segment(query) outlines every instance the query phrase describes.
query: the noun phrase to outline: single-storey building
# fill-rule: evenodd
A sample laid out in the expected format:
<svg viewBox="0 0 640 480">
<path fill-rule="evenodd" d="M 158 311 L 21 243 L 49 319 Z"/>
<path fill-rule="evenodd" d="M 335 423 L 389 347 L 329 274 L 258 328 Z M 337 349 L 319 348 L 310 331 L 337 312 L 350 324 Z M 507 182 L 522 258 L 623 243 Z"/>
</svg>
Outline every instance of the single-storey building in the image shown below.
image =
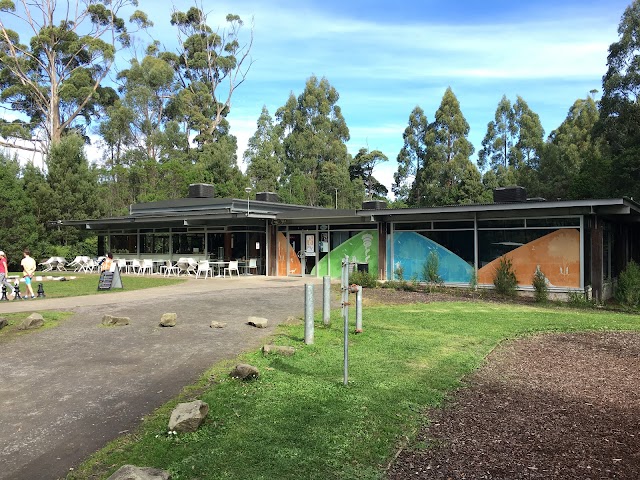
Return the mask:
<svg viewBox="0 0 640 480">
<path fill-rule="evenodd" d="M 340 276 L 341 261 L 346 255 L 357 267 L 376 274 L 379 279 L 422 279 L 425 265 L 433 251 L 438 257 L 440 278 L 448 285 L 468 285 L 475 277 L 479 286 L 491 286 L 497 263 L 505 256 L 511 259 L 521 290 L 531 289 L 533 275 L 538 267 L 548 279 L 551 293 L 584 292 L 599 299 L 611 297 L 614 280 L 630 260 L 640 261 L 640 205 L 631 199 L 557 200 L 528 199 L 520 187 L 498 190 L 494 197 L 495 203 L 400 209 L 387 209 L 383 201 L 364 202 L 362 209 L 346 210 L 282 204 L 273 193 L 258 193 L 255 199 L 213 198 L 213 186 L 191 185 L 188 198 L 131 205 L 128 216 L 83 220 L 60 220 L 56 225 L 88 229 L 98 234 L 98 255 L 111 251 L 116 258 L 148 258 L 176 261 L 179 257 L 192 257 L 196 259 L 257 259 L 259 273 L 272 276 Z"/>
</svg>

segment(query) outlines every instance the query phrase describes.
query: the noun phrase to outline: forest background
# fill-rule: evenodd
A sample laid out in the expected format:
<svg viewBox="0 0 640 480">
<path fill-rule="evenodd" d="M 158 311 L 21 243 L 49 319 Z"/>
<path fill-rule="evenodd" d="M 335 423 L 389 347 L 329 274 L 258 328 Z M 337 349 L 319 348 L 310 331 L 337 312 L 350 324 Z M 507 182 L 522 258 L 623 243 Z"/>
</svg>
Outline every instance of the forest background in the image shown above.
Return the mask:
<svg viewBox="0 0 640 480">
<path fill-rule="evenodd" d="M 335 208 L 359 208 L 365 199 L 384 199 L 394 208 L 492 202 L 492 189 L 513 184 L 525 187 L 530 198 L 565 199 L 621 197 L 640 198 L 640 106 L 636 95 L 640 88 L 640 1 L 633 1 L 621 16 L 617 40 L 610 45 L 602 83 L 583 98 L 568 100 L 568 115 L 558 127 L 546 135 L 539 117 L 521 96 L 501 98 L 494 112 L 487 112 L 487 130 L 477 151 L 469 139 L 470 128 L 453 88 L 447 87 L 435 112 L 425 112 L 418 104 L 409 112 L 405 130 L 397 132 L 403 143 L 395 158 L 365 144 L 349 154 L 350 130 L 340 108 L 340 94 L 327 78 L 309 75 L 302 92 L 290 96 L 273 114 L 264 106 L 244 152 L 240 152 L 228 118 L 233 98 L 242 95 L 242 85 L 251 75 L 254 29 L 237 15 L 229 13 L 222 24 L 214 24 L 200 5 L 170 12 L 170 21 L 179 48 L 167 49 L 153 37 L 153 25 L 135 0 L 59 2 L 55 0 L 22 1 L 0 0 L 0 102 L 3 112 L 0 125 L 0 197 L 0 244 L 15 269 L 23 248 L 30 247 L 35 257 L 96 255 L 96 235 L 53 226 L 57 220 L 126 215 L 130 204 L 185 197 L 190 183 L 214 183 L 216 196 L 244 198 L 247 185 L 255 192 L 274 191 L 287 203 Z M 377 166 L 397 161 L 391 191 L 373 175 Z M 102 157 L 89 162 L 86 147 L 99 143 Z M 18 151 L 43 159 L 42 164 L 21 161 Z M 130 59 L 124 68 L 116 68 L 115 63 L 126 52 Z M 150 39 L 141 50 L 138 38 Z M 238 167 L 239 153 L 246 170 Z"/>
</svg>

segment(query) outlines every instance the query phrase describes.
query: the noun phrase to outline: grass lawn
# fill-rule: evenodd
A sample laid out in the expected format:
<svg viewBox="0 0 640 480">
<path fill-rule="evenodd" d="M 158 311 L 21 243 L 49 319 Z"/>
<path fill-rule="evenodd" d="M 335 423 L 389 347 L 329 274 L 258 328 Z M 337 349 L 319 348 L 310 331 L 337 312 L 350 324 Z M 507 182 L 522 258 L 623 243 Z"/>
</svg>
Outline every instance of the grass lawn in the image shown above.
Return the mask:
<svg viewBox="0 0 640 480">
<path fill-rule="evenodd" d="M 42 283 L 47 298 L 56 298 L 87 295 L 104 294 L 121 291 L 120 289 L 97 291 L 99 274 L 80 274 L 72 272 L 58 272 L 51 274 L 55 277 L 64 277 L 68 279 L 73 276 L 77 277 L 75 279 L 66 281 L 52 280 L 46 280 L 46 277 L 49 272 L 37 272 L 36 276 L 42 274 L 43 278 L 42 282 L 32 279 L 32 287 L 36 295 L 38 290 L 38 284 Z M 184 278 L 156 276 L 122 275 L 122 281 L 125 291 L 133 290 L 177 284 L 185 281 Z M 20 286 L 21 295 L 25 293 L 25 285 L 21 281 Z M 9 275 L 18 275 L 18 273 L 13 273 Z"/>
<path fill-rule="evenodd" d="M 640 330 L 640 316 L 617 313 L 464 302 L 438 303 L 372 307 L 363 312 L 364 335 L 350 335 L 350 353 L 349 386 L 342 385 L 343 337 L 339 310 L 332 313 L 333 328 L 324 328 L 316 321 L 315 344 L 303 345 L 303 325 L 280 327 L 273 343 L 296 346 L 297 352 L 293 357 L 263 356 L 258 352 L 249 353 L 232 363 L 245 362 L 257 366 L 262 374 L 258 380 L 246 384 L 229 378 L 230 364 L 217 365 L 204 375 L 199 384 L 187 388 L 181 398 L 167 404 L 145 420 L 138 432 L 117 439 L 68 476 L 72 479 L 105 478 L 123 464 L 158 467 L 170 471 L 174 479 L 378 479 L 401 442 L 411 439 L 419 426 L 423 409 L 439 405 L 447 394 L 460 385 L 461 378 L 481 365 L 486 355 L 499 343 L 507 339 L 539 332 L 601 330 Z M 170 413 L 177 402 L 199 398 L 209 404 L 210 412 L 204 424 L 195 434 L 168 435 L 167 426 Z"/>
</svg>

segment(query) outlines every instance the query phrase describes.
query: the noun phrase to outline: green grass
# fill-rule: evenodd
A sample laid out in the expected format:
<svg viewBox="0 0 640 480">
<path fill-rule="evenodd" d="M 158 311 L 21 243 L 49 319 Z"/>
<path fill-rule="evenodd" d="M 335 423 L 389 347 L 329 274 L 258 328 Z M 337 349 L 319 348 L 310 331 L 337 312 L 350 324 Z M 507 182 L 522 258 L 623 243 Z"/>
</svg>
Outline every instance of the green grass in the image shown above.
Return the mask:
<svg viewBox="0 0 640 480">
<path fill-rule="evenodd" d="M 32 279 L 32 287 L 36 295 L 38 290 L 38 284 L 42 283 L 47 298 L 57 298 L 101 294 L 123 291 L 119 289 L 97 291 L 99 274 L 79 274 L 71 272 L 57 272 L 51 275 L 55 277 L 62 277 L 69 278 L 75 275 L 75 279 L 66 281 L 52 280 L 47 280 L 46 277 L 49 272 L 37 272 L 36 275 L 42 274 L 43 278 L 42 282 Z M 184 278 L 156 276 L 136 276 L 138 275 L 127 276 L 123 275 L 122 280 L 123 286 L 125 291 L 172 285 L 184 282 Z M 21 295 L 25 293 L 25 285 L 21 281 L 20 286 Z"/>
<path fill-rule="evenodd" d="M 21 324 L 23 320 L 31 314 L 31 312 L 25 313 L 2 314 L 0 317 L 8 319 L 8 325 L 0 330 L 0 341 L 6 341 L 17 336 L 27 334 L 45 329 L 52 328 L 58 325 L 63 320 L 69 317 L 74 313 L 70 312 L 44 311 L 40 313 L 44 319 L 44 324 L 40 329 L 26 330 L 18 330 L 17 327 Z"/>
<path fill-rule="evenodd" d="M 425 408 L 440 405 L 447 394 L 460 385 L 461 378 L 481 365 L 486 355 L 499 343 L 507 339 L 538 332 L 567 332 L 591 330 L 640 330 L 640 317 L 626 314 L 508 305 L 451 302 L 367 308 L 364 313 L 364 335 L 350 335 L 349 386 L 342 385 L 343 345 L 339 311 L 333 312 L 333 328 L 324 328 L 316 321 L 315 343 L 307 347 L 302 343 L 303 329 L 302 325 L 281 327 L 274 343 L 296 346 L 297 352 L 293 357 L 263 356 L 258 352 L 250 353 L 237 360 L 255 365 L 261 370 L 261 378 L 248 384 L 229 379 L 230 363 L 217 365 L 204 375 L 200 382 L 147 418 L 138 432 L 118 439 L 90 459 L 68 478 L 105 478 L 123 464 L 158 467 L 170 471 L 173 479 L 379 479 L 398 445 L 405 437 L 412 438 L 420 425 Z M 177 402 L 197 397 L 210 404 L 210 412 L 204 424 L 195 434 L 166 435 L 171 410 Z"/>
</svg>

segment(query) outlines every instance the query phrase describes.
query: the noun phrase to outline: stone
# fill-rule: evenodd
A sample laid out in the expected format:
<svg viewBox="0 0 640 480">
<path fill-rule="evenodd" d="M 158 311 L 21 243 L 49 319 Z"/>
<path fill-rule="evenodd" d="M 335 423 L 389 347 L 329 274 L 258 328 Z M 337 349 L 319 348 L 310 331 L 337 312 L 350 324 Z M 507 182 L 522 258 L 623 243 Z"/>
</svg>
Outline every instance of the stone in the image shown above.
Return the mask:
<svg viewBox="0 0 640 480">
<path fill-rule="evenodd" d="M 30 316 L 23 320 L 23 322 L 18 326 L 18 330 L 24 330 L 40 328 L 44 325 L 44 319 L 41 314 L 37 313 L 32 313 Z"/>
<path fill-rule="evenodd" d="M 4 327 L 8 326 L 8 320 L 6 318 L 2 317 L 0 317 L 0 329 L 4 328 Z"/>
<path fill-rule="evenodd" d="M 247 364 L 239 364 L 231 371 L 230 375 L 231 377 L 243 380 L 251 380 L 257 378 L 259 375 L 259 370 L 254 366 Z"/>
<path fill-rule="evenodd" d="M 102 325 L 109 326 L 120 326 L 127 325 L 131 322 L 129 317 L 118 317 L 110 315 L 104 315 L 102 319 Z"/>
<path fill-rule="evenodd" d="M 160 469 L 148 467 L 139 467 L 131 465 L 123 465 L 106 480 L 171 480 L 171 475 L 167 472 Z"/>
<path fill-rule="evenodd" d="M 285 325 L 296 325 L 302 323 L 301 318 L 293 316 L 288 316 L 286 320 L 284 322 Z"/>
<path fill-rule="evenodd" d="M 248 319 L 248 324 L 257 328 L 266 328 L 268 324 L 268 319 L 259 317 L 250 316 Z"/>
<path fill-rule="evenodd" d="M 262 351 L 264 355 L 270 354 L 271 353 L 278 354 L 286 356 L 291 356 L 295 354 L 295 348 L 290 346 L 286 346 L 274 345 L 267 344 L 262 347 Z"/>
<path fill-rule="evenodd" d="M 176 313 L 164 313 L 161 318 L 160 323 L 159 325 L 163 327 L 173 327 L 176 325 L 177 315 Z"/>
<path fill-rule="evenodd" d="M 224 322 L 212 321 L 210 327 L 211 328 L 223 328 L 227 326 L 227 323 Z"/>
<path fill-rule="evenodd" d="M 209 409 L 208 404 L 200 400 L 198 400 L 191 402 L 178 404 L 174 409 L 169 420 L 168 428 L 170 431 L 174 431 L 182 433 L 195 432 L 199 427 L 208 413 Z"/>
</svg>

